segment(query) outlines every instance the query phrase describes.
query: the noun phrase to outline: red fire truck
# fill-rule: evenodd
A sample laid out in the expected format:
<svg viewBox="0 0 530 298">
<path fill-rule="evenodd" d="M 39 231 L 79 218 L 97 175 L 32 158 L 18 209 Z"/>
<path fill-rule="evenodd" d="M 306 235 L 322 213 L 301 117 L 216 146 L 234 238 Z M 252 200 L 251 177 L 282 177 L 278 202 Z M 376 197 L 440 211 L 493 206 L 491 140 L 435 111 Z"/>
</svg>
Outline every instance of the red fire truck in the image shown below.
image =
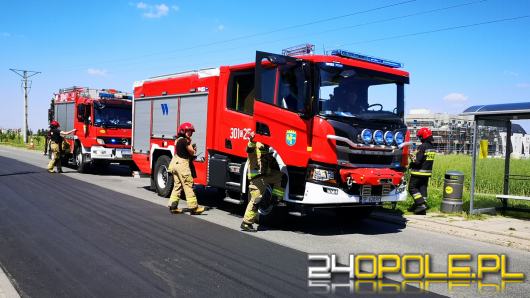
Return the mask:
<svg viewBox="0 0 530 298">
<path fill-rule="evenodd" d="M 83 87 L 74 87 L 65 89 L 61 89 L 54 95 L 49 113 L 50 120 L 54 119 L 60 123 L 61 129 L 66 131 L 76 128 L 76 135 L 66 136 L 66 141 L 70 144 L 71 152 L 64 157 L 65 162 L 71 161 L 76 165 L 79 172 L 84 172 L 92 165 L 107 165 L 111 162 L 133 165 L 131 150 L 132 102 L 132 95 L 110 89 L 91 89 Z"/>
<path fill-rule="evenodd" d="M 256 62 L 245 64 L 171 74 L 135 82 L 133 109 L 133 160 L 142 172 L 151 175 L 152 184 L 160 196 L 169 196 L 173 184 L 172 177 L 167 172 L 167 167 L 175 149 L 174 143 L 179 123 L 192 122 L 196 130 L 192 140 L 197 143 L 198 155 L 194 162 L 197 172 L 196 184 L 226 189 L 227 201 L 243 204 L 247 190 L 246 148 L 250 131 L 255 131 L 257 140 L 270 146 L 279 168 L 288 178 L 284 200 L 286 206 L 301 211 L 316 208 L 359 207 L 367 213 L 384 202 L 397 202 L 406 198 L 406 185 L 404 174 L 408 161 L 408 150 L 406 146 L 409 136 L 404 121 L 404 86 L 409 83 L 409 73 L 399 69 L 400 63 L 336 49 L 329 55 L 312 55 L 289 56 L 262 52 L 256 52 Z"/>
</svg>

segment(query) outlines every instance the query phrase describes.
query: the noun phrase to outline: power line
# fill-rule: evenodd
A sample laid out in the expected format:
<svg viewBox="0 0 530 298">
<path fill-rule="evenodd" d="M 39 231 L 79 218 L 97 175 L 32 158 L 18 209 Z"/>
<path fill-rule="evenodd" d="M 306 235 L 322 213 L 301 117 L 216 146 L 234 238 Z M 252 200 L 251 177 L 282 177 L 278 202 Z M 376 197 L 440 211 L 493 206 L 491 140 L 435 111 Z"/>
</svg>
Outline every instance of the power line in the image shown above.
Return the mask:
<svg viewBox="0 0 530 298">
<path fill-rule="evenodd" d="M 331 21 L 356 15 L 363 14 L 376 11 L 398 6 L 403 5 L 417 1 L 418 0 L 408 0 L 364 10 L 317 20 L 305 23 L 288 26 L 268 31 L 250 34 L 224 40 L 201 44 L 189 47 L 160 52 L 153 53 L 131 57 L 104 61 L 98 63 L 109 63 L 121 61 L 128 61 L 142 58 L 183 51 L 212 46 L 213 45 L 228 43 L 235 41 L 247 39 L 260 36 L 269 35 L 275 33 L 308 26 Z M 72 68 L 77 69 L 82 66 L 77 67 Z M 87 67 L 91 65 L 83 65 Z"/>
<path fill-rule="evenodd" d="M 477 1 L 473 1 L 444 7 L 421 11 L 404 15 L 372 21 L 353 25 L 344 27 L 335 28 L 311 34 L 310 36 L 315 36 L 331 32 L 345 30 L 350 29 L 381 23 L 427 14 L 468 6 L 488 1 L 489 0 L 481 0 Z M 297 35 L 271 41 L 260 42 L 258 43 L 253 43 L 252 47 L 256 47 L 258 45 L 265 45 L 279 42 L 285 40 L 290 40 L 299 36 Z M 128 66 L 136 64 L 136 65 L 145 63 L 145 60 L 138 60 L 138 62 L 129 63 L 122 61 L 117 61 L 111 64 L 119 65 L 124 64 Z M 231 51 L 235 49 L 241 49 L 241 47 L 232 47 L 219 50 L 214 50 L 206 52 L 203 52 L 203 54 L 208 53 L 217 53 L 227 51 Z M 176 56 L 173 55 L 164 57 L 164 59 L 168 59 L 176 57 L 183 58 L 196 56 L 196 52 L 184 56 L 180 55 Z M 296 26 L 301 26 L 306 25 L 312 23 L 324 21 L 322 20 L 317 20 L 317 21 L 310 22 L 299 25 L 293 25 Z M 343 17 L 347 15 L 343 15 L 338 17 Z M 329 18 L 324 20 L 329 20 Z M 134 67 L 129 69 L 134 69 Z"/>
<path fill-rule="evenodd" d="M 41 73 L 42 72 L 26 70 L 10 69 L 13 72 L 21 77 L 22 77 L 22 81 L 24 90 L 24 119 L 23 138 L 25 143 L 28 143 L 28 134 L 27 136 L 28 130 L 28 89 L 32 87 L 28 87 L 28 78 L 29 78 Z"/>
<path fill-rule="evenodd" d="M 530 17 L 530 15 L 525 15 L 523 16 L 494 20 L 471 24 L 456 26 L 448 27 L 432 30 L 412 33 L 392 36 L 375 39 L 369 40 L 342 44 L 338 46 L 368 43 L 388 40 L 414 36 L 422 35 L 446 31 L 461 29 L 466 28 L 495 23 L 510 21 L 526 18 Z"/>
</svg>

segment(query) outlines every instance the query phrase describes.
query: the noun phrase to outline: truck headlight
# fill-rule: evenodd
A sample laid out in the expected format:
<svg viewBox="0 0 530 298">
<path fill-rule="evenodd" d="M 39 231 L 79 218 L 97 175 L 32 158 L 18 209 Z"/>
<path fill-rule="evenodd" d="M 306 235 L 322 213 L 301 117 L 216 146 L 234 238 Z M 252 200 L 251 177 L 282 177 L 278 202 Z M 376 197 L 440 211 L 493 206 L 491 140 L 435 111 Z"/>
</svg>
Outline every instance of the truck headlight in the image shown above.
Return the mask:
<svg viewBox="0 0 530 298">
<path fill-rule="evenodd" d="M 384 133 L 380 130 L 376 130 L 373 134 L 373 138 L 375 143 L 378 145 L 382 145 L 384 142 Z"/>
<path fill-rule="evenodd" d="M 105 143 L 105 141 L 101 138 L 96 138 L 97 143 L 101 145 L 104 145 Z"/>
<path fill-rule="evenodd" d="M 372 140 L 372 131 L 369 129 L 364 129 L 361 133 L 361 138 L 364 143 L 369 144 Z"/>
<path fill-rule="evenodd" d="M 397 145 L 401 145 L 404 141 L 405 137 L 403 133 L 404 132 L 399 131 L 395 133 L 394 138 L 395 141 Z"/>
<path fill-rule="evenodd" d="M 394 141 L 394 134 L 390 131 L 386 131 L 388 132 L 385 132 L 384 136 L 385 142 L 387 145 L 392 145 L 392 144 Z"/>
<path fill-rule="evenodd" d="M 311 180 L 319 182 L 323 182 L 332 184 L 336 184 L 337 183 L 336 179 L 335 171 L 334 169 L 324 168 L 319 168 L 313 167 L 309 169 L 309 180 Z"/>
</svg>

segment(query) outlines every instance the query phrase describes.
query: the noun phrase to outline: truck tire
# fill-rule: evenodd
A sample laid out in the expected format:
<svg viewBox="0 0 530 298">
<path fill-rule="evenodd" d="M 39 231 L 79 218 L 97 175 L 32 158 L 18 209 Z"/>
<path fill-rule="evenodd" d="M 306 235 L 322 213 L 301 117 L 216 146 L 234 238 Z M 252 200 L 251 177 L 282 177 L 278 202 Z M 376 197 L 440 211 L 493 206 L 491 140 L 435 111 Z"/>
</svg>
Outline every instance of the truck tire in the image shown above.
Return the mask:
<svg viewBox="0 0 530 298">
<path fill-rule="evenodd" d="M 78 173 L 86 173 L 88 169 L 89 166 L 86 160 L 86 158 L 84 154 L 83 155 L 82 150 L 79 145 L 78 147 L 77 145 L 75 152 L 75 159 Z"/>
<path fill-rule="evenodd" d="M 167 171 L 171 159 L 166 155 L 162 155 L 156 160 L 153 176 L 154 181 L 157 194 L 162 197 L 169 197 L 173 188 L 173 175 Z"/>
</svg>

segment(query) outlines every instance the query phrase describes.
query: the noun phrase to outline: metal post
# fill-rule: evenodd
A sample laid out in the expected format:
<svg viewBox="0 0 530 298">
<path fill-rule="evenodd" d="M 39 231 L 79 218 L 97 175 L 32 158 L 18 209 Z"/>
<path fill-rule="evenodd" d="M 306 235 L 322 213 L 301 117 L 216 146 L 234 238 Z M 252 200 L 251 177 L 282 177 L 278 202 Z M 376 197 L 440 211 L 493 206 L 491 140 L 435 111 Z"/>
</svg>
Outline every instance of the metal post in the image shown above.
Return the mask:
<svg viewBox="0 0 530 298">
<path fill-rule="evenodd" d="M 504 177 L 503 194 L 508 196 L 509 190 L 509 185 L 510 163 L 510 157 L 512 150 L 512 146 L 511 139 L 512 131 L 511 122 L 512 121 L 508 120 L 506 126 L 507 131 L 506 138 L 505 162 Z"/>
<path fill-rule="evenodd" d="M 475 118 L 473 132 L 472 154 L 472 167 L 471 180 L 470 201 L 470 209 L 469 213 L 472 214 L 474 213 L 474 196 L 475 192 L 476 176 L 476 160 L 477 148 L 476 143 L 478 131 L 478 121 L 476 117 Z"/>
<path fill-rule="evenodd" d="M 28 89 L 27 72 L 25 69 L 23 72 L 24 92 L 24 120 L 23 137 L 24 143 L 28 144 Z"/>
<path fill-rule="evenodd" d="M 28 83 L 28 78 L 29 78 L 40 73 L 41 72 L 25 70 L 9 69 L 13 72 L 22 77 L 23 82 L 24 94 L 24 117 L 23 138 L 25 143 L 28 143 L 28 128 L 29 130 L 28 121 L 28 88 L 29 90 Z"/>
</svg>

